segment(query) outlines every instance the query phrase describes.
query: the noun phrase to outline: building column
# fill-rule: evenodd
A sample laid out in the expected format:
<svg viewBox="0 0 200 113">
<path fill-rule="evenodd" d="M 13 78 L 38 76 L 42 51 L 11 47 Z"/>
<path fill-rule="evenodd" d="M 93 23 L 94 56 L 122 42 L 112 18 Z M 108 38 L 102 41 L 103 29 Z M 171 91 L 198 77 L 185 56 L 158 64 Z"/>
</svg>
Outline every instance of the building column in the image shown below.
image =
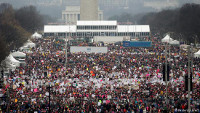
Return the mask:
<svg viewBox="0 0 200 113">
<path fill-rule="evenodd" d="M 75 24 L 77 22 L 78 18 L 76 17 L 78 17 L 76 12 L 75 14 Z"/>
<path fill-rule="evenodd" d="M 64 15 L 63 13 L 62 16 L 62 20 L 65 20 Z"/>
<path fill-rule="evenodd" d="M 69 21 L 69 14 L 66 14 L 66 18 L 67 22 L 66 20 L 67 24 Z"/>
</svg>

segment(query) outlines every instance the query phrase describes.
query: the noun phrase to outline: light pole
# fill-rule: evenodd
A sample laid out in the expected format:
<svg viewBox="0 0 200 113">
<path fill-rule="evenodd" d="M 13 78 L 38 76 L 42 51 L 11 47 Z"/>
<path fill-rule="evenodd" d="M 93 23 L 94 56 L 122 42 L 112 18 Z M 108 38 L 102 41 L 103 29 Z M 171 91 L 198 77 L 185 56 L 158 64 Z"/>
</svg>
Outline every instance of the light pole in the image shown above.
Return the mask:
<svg viewBox="0 0 200 113">
<path fill-rule="evenodd" d="M 165 76 L 166 90 L 166 104 L 168 104 L 168 97 L 167 99 L 168 95 L 168 92 L 167 87 L 168 89 L 167 78 L 167 42 L 165 45 Z"/>
<path fill-rule="evenodd" d="M 198 37 L 195 33 L 193 37 L 192 37 L 194 40 L 194 44 L 196 47 L 196 40 Z"/>
<path fill-rule="evenodd" d="M 180 35 L 179 38 L 180 43 L 182 41 L 183 41 L 181 32 L 179 35 Z"/>
<path fill-rule="evenodd" d="M 65 59 L 66 57 L 65 63 L 66 71 L 67 69 L 67 37 L 66 35 L 66 39 L 65 50 Z M 66 34 L 67 36 L 67 31 Z"/>
<path fill-rule="evenodd" d="M 50 91 L 51 87 L 50 83 L 49 81 L 49 86 L 47 87 L 49 90 L 49 113 L 51 113 L 50 108 L 51 104 L 50 106 L 50 93 L 51 89 Z"/>
<path fill-rule="evenodd" d="M 192 43 L 189 47 L 188 45 L 188 113 L 192 112 L 191 111 L 191 104 L 190 106 L 191 100 L 190 101 L 191 96 L 190 94 L 191 92 L 191 85 L 192 85 L 190 81 L 191 81 L 192 77 L 191 75 L 193 75 L 193 45 Z"/>
<path fill-rule="evenodd" d="M 66 49 L 65 56 L 66 58 L 65 63 L 66 71 L 67 69 L 67 62 L 68 64 L 67 58 L 68 60 L 67 52 L 67 48 L 68 44 L 66 43 L 68 43 L 68 39 L 69 39 L 71 35 L 70 34 L 70 22 L 68 22 L 69 24 L 68 23 L 69 27 L 69 33 L 68 31 L 69 35 L 69 38 L 67 38 L 67 30 L 66 33 L 66 38 L 65 36 L 66 40 L 65 49 Z"/>
</svg>

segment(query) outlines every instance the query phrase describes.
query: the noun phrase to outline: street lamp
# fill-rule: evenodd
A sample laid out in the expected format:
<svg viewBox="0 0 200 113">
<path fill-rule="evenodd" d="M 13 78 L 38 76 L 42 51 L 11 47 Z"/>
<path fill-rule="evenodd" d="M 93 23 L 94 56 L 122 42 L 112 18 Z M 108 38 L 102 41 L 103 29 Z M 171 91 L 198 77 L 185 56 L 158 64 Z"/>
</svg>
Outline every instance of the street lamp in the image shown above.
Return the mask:
<svg viewBox="0 0 200 113">
<path fill-rule="evenodd" d="M 165 70 L 164 74 L 165 72 L 165 76 L 166 90 L 166 104 L 168 104 L 168 97 L 167 99 L 168 95 L 168 89 L 167 91 L 168 86 L 167 73 L 167 67 L 168 69 L 167 64 L 167 42 L 165 45 Z"/>
<path fill-rule="evenodd" d="M 69 38 L 67 38 L 67 30 L 66 33 L 66 37 L 65 37 L 66 39 L 65 50 L 66 48 L 65 52 L 65 56 L 66 58 L 65 65 L 67 71 L 67 62 L 68 64 L 67 60 L 68 56 L 67 58 L 67 48 L 68 44 L 67 46 L 68 40 L 70 37 L 70 22 L 68 22 L 69 24 Z"/>
<path fill-rule="evenodd" d="M 50 106 L 50 96 L 51 92 L 50 94 L 51 89 L 51 85 L 49 81 L 49 86 L 47 86 L 47 89 L 49 89 L 49 96 L 48 94 L 49 98 L 49 113 L 51 113 L 50 108 L 51 104 Z"/>
<path fill-rule="evenodd" d="M 191 96 L 190 94 L 191 92 L 191 87 L 192 83 L 191 85 L 192 76 L 190 75 L 193 75 L 193 46 L 192 42 L 190 46 L 188 46 L 188 86 L 185 87 L 188 87 L 188 112 L 190 113 L 191 111 L 191 104 L 190 106 L 191 100 L 190 101 Z"/>
<path fill-rule="evenodd" d="M 66 39 L 65 50 L 65 58 L 66 58 L 65 63 L 66 71 L 67 69 L 67 44 L 68 40 L 67 42 L 67 37 L 66 35 Z M 67 33 L 66 34 L 67 36 Z"/>
<path fill-rule="evenodd" d="M 192 37 L 194 40 L 194 44 L 196 47 L 196 40 L 198 37 L 195 33 L 193 37 Z"/>
</svg>

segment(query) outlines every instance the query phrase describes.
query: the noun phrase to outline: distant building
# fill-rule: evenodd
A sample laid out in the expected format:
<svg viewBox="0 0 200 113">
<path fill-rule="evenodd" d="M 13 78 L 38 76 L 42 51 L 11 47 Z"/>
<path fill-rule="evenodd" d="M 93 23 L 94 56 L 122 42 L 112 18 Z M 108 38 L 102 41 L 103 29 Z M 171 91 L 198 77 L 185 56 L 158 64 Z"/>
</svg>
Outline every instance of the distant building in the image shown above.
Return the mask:
<svg viewBox="0 0 200 113">
<path fill-rule="evenodd" d="M 76 21 L 80 20 L 80 7 L 78 6 L 66 6 L 66 9 L 62 11 L 62 20 L 63 20 L 67 23 L 73 23 L 71 24 L 78 22 Z"/>
<path fill-rule="evenodd" d="M 128 8 L 129 2 L 129 0 L 99 0 L 100 7 L 101 6 L 105 8 L 110 8 L 119 7 Z"/>
<path fill-rule="evenodd" d="M 77 21 L 81 20 L 80 15 L 80 6 L 66 6 L 66 9 L 62 11 L 62 20 L 63 20 L 68 24 L 76 24 Z M 103 11 L 98 9 L 98 20 L 103 20 Z"/>
<path fill-rule="evenodd" d="M 149 25 L 121 25 L 117 24 L 117 21 L 77 21 L 77 23 L 73 25 L 45 25 L 44 28 L 44 36 L 51 36 L 64 37 L 69 36 L 75 38 L 86 38 L 84 37 L 92 38 L 98 36 L 102 36 L 109 37 L 109 36 L 113 37 L 117 36 L 124 37 L 148 37 L 150 34 L 150 29 Z"/>
<path fill-rule="evenodd" d="M 128 7 L 129 3 L 129 1 L 134 1 L 132 0 L 98 0 L 98 3 L 100 7 L 109 8 L 122 7 L 126 8 L 124 7 Z M 76 5 L 76 6 L 80 5 L 80 0 L 62 0 L 62 3 L 65 5 Z M 83 0 L 86 1 L 88 0 Z"/>
<path fill-rule="evenodd" d="M 80 0 L 62 0 L 63 5 L 72 6 L 79 6 L 80 4 Z"/>
<path fill-rule="evenodd" d="M 143 4 L 144 4 L 145 7 L 150 7 L 155 9 L 159 11 L 166 8 L 173 7 L 178 7 L 179 5 L 179 4 L 178 0 L 165 0 L 167 1 L 153 0 L 151 1 L 145 0 Z"/>
</svg>

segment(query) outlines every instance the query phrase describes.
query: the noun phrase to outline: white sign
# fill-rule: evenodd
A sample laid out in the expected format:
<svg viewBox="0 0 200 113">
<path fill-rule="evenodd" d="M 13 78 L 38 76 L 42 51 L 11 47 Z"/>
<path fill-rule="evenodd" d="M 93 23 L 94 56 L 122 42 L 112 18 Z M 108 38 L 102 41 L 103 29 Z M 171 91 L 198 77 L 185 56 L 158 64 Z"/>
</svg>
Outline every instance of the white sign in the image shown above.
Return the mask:
<svg viewBox="0 0 200 113">
<path fill-rule="evenodd" d="M 130 37 L 128 36 L 129 37 L 117 36 L 95 36 L 94 38 L 94 42 L 99 43 L 97 42 L 111 43 L 119 42 L 126 41 L 130 41 Z"/>
<path fill-rule="evenodd" d="M 108 52 L 108 48 L 106 47 L 94 47 L 84 46 L 86 47 L 80 46 L 70 46 L 70 52 L 73 53 L 81 53 L 79 52 L 84 53 L 107 53 Z"/>
</svg>

